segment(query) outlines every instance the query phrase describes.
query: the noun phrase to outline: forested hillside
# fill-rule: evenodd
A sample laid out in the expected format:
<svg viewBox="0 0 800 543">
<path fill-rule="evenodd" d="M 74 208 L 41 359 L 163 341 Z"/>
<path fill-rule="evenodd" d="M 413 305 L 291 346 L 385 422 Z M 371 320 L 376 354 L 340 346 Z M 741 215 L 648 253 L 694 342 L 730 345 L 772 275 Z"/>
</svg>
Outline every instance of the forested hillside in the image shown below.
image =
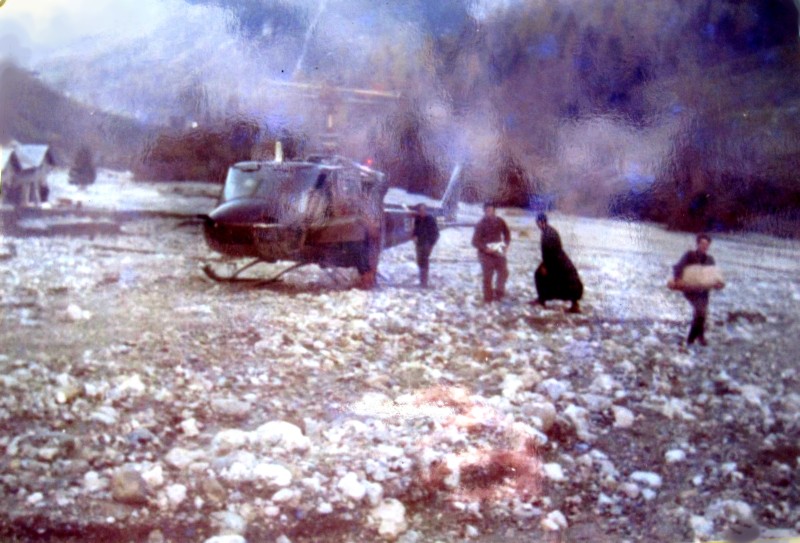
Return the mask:
<svg viewBox="0 0 800 543">
<path fill-rule="evenodd" d="M 13 139 L 22 143 L 49 144 L 52 148 L 57 162 L 63 166 L 71 165 L 73 157 L 82 146 L 91 149 L 97 164 L 107 167 L 130 169 L 148 138 L 147 128 L 141 123 L 129 118 L 107 113 L 89 104 L 82 103 L 53 90 L 41 81 L 37 75 L 5 61 L 0 66 L 0 141 L 7 142 Z"/>
<path fill-rule="evenodd" d="M 419 0 L 381 4 L 364 0 L 290 1 L 266 6 L 257 1 L 193 0 L 158 30 L 124 41 L 81 45 L 40 63 L 41 76 L 55 88 L 107 111 L 121 112 L 162 129 L 138 155 L 138 137 L 120 139 L 144 177 L 218 179 L 227 162 L 270 146 L 276 138 L 291 140 L 297 153 L 316 150 L 328 115 L 334 121 L 341 152 L 359 159 L 370 158 L 389 174 L 394 185 L 431 195 L 440 195 L 452 170 L 460 163 L 466 177 L 465 197 L 525 207 L 534 202 L 551 202 L 564 211 L 590 215 L 620 215 L 653 219 L 684 229 L 766 228 L 792 234 L 792 218 L 798 214 L 797 159 L 800 153 L 796 112 L 800 99 L 797 9 L 791 0 L 668 0 L 644 3 L 633 0 L 534 2 L 527 1 L 481 2 L 451 0 L 433 5 Z M 398 92 L 401 98 L 375 106 L 341 97 L 329 102 L 308 92 L 292 92 L 289 84 Z M 98 146 L 117 137 L 121 126 L 106 121 L 100 130 L 77 129 L 76 135 L 98 138 Z"/>
</svg>

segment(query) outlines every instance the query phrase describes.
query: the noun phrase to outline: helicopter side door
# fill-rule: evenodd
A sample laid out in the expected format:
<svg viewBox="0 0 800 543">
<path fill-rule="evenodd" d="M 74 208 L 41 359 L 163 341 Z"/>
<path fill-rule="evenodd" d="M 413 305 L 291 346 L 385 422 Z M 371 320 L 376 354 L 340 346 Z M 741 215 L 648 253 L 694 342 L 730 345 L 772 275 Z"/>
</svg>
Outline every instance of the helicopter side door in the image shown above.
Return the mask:
<svg viewBox="0 0 800 543">
<path fill-rule="evenodd" d="M 334 244 L 364 241 L 365 235 L 365 230 L 358 212 L 359 204 L 359 192 L 347 176 L 342 176 L 339 169 L 329 170 L 326 176 L 322 189 L 330 199 L 329 217 L 322 223 L 317 225 L 309 230 L 308 242 L 315 244 Z"/>
</svg>

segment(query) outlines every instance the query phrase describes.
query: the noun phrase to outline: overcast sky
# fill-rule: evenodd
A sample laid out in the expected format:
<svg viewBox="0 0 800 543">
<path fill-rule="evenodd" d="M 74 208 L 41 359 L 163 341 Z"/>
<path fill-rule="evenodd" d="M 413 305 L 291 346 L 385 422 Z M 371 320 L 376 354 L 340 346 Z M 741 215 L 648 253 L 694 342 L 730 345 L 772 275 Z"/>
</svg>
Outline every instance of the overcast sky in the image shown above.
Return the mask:
<svg viewBox="0 0 800 543">
<path fill-rule="evenodd" d="M 118 38 L 146 34 L 180 11 L 194 9 L 181 0 L 8 0 L 0 10 L 0 54 L 13 57 L 25 65 L 79 42 L 105 36 Z"/>
<path fill-rule="evenodd" d="M 207 7 L 189 4 L 182 0 L 7 0 L 0 10 L 0 56 L 9 57 L 24 65 L 30 65 L 63 49 L 86 41 L 107 38 L 115 39 L 146 35 L 173 19 L 178 25 L 187 12 L 207 10 Z M 473 0 L 473 14 L 481 17 L 498 8 L 506 7 L 521 0 Z M 307 5 L 313 8 L 319 4 L 319 0 L 286 0 L 285 3 Z"/>
</svg>

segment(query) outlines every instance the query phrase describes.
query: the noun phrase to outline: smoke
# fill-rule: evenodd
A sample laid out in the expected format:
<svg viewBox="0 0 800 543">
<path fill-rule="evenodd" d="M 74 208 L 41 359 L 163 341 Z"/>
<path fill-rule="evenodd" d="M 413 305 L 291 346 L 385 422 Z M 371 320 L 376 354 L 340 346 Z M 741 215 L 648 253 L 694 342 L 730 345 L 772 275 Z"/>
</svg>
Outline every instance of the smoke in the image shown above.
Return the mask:
<svg viewBox="0 0 800 543">
<path fill-rule="evenodd" d="M 706 76 L 706 68 L 731 65 L 739 58 L 797 41 L 797 13 L 791 0 L 757 0 L 750 8 L 733 1 L 675 0 L 643 4 L 633 0 L 460 0 L 381 2 L 370 0 L 173 0 L 114 3 L 124 20 L 107 8 L 96 10 L 97 21 L 64 11 L 69 4 L 86 10 L 91 0 L 41 0 L 40 11 L 28 13 L 38 24 L 26 27 L 18 18 L 14 38 L 0 38 L 20 58 L 26 57 L 27 36 L 36 41 L 54 27 L 55 16 L 67 18 L 70 35 L 54 33 L 59 52 L 31 50 L 32 65 L 51 83 L 85 102 L 152 123 L 204 123 L 217 118 L 244 117 L 273 133 L 286 132 L 312 137 L 322 130 L 326 117 L 333 109 L 343 152 L 359 158 L 375 155 L 374 142 L 394 140 L 398 149 L 405 145 L 391 118 L 413 117 L 415 148 L 424 163 L 432 164 L 439 176 L 424 183 L 443 185 L 455 164 L 461 164 L 482 198 L 499 191 L 504 182 L 498 173 L 518 165 L 532 184 L 569 196 L 563 200 L 576 209 L 592 212 L 628 179 L 651 179 L 663 159 L 675 126 L 667 113 L 673 106 L 694 111 L 704 106 L 692 101 L 709 98 L 692 87 Z M 399 92 L 403 100 L 373 100 L 341 94 L 324 103 L 318 85 Z M 43 16 L 45 6 L 63 6 Z M 698 85 L 713 86 L 726 78 Z"/>
<path fill-rule="evenodd" d="M 12 21 L 6 25 L 0 37 L 0 61 L 5 60 L 10 60 L 20 65 L 24 65 L 29 63 L 32 56 L 32 49 L 25 44 L 30 43 L 30 37 L 25 28 L 21 25 Z"/>
</svg>

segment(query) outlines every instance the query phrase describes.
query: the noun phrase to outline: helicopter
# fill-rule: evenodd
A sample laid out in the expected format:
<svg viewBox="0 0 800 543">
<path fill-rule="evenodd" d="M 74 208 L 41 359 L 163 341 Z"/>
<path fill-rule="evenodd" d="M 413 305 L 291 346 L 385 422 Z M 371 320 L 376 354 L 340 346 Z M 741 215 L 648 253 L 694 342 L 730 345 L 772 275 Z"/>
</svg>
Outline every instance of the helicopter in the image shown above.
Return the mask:
<svg viewBox="0 0 800 543">
<path fill-rule="evenodd" d="M 208 264 L 202 269 L 208 277 L 219 282 L 250 281 L 266 283 L 278 280 L 284 273 L 314 263 L 324 269 L 335 267 L 356 268 L 359 274 L 359 287 L 369 289 L 376 285 L 378 261 L 382 250 L 412 240 L 416 209 L 405 205 L 383 202 L 390 186 L 383 172 L 339 155 L 311 155 L 302 160 L 284 161 L 281 144 L 277 141 L 274 161 L 241 161 L 230 167 L 217 206 L 204 218 L 203 233 L 209 248 L 228 257 L 253 259 L 232 274 L 223 277 Z M 440 207 L 432 205 L 430 212 L 444 228 L 455 224 L 459 195 L 460 167 L 453 171 Z M 292 262 L 290 266 L 272 278 L 260 280 L 239 277 L 242 272 L 260 263 L 274 263 L 281 261 Z"/>
<path fill-rule="evenodd" d="M 203 267 L 204 273 L 214 281 L 271 283 L 292 270 L 315 263 L 323 269 L 355 267 L 359 274 L 359 287 L 367 289 L 376 286 L 378 263 L 381 251 L 413 239 L 413 224 L 417 211 L 409 206 L 384 202 L 390 183 L 385 173 L 338 154 L 340 136 L 334 124 L 342 106 L 382 108 L 401 99 L 401 94 L 396 92 L 281 81 L 271 81 L 271 94 L 284 93 L 321 104 L 325 123 L 316 130 L 323 151 L 298 160 L 285 160 L 281 141 L 276 141 L 273 159 L 243 161 L 230 166 L 216 207 L 207 215 L 202 217 L 204 238 L 210 249 L 230 258 L 251 258 L 250 262 L 227 275 L 220 274 L 208 264 Z M 456 166 L 451 176 L 440 206 L 431 206 L 429 213 L 437 218 L 441 228 L 455 224 L 460 188 L 460 167 Z M 270 279 L 242 278 L 241 273 L 259 263 L 287 262 L 291 265 Z"/>
</svg>

